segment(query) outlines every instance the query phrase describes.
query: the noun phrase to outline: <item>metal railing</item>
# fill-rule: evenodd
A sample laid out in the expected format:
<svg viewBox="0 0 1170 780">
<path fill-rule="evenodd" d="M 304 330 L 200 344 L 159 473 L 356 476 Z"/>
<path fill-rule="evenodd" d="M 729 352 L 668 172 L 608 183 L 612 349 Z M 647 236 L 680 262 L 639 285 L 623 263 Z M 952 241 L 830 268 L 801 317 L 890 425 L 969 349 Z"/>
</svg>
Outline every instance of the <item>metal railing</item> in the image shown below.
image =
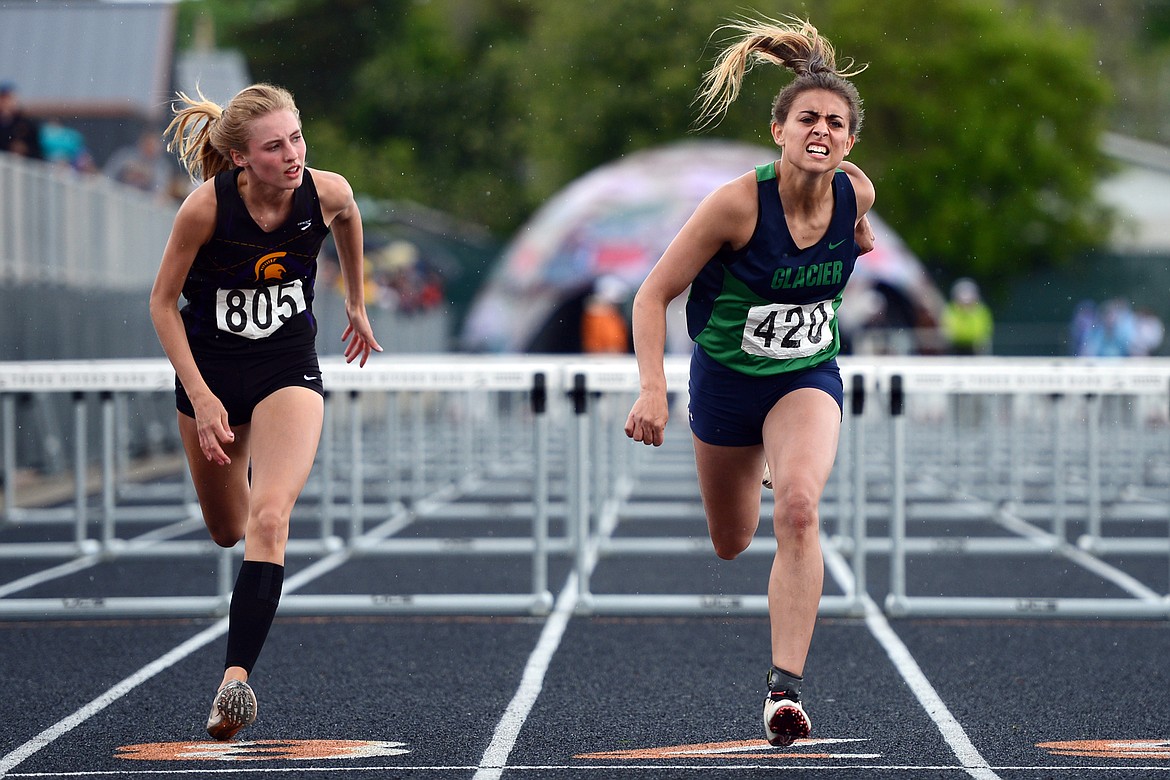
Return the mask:
<svg viewBox="0 0 1170 780">
<path fill-rule="evenodd" d="M 90 289 L 119 290 L 149 289 L 178 206 L 96 174 L 81 174 L 64 167 L 0 152 L 0 284 L 51 283 L 57 285 Z"/>
</svg>

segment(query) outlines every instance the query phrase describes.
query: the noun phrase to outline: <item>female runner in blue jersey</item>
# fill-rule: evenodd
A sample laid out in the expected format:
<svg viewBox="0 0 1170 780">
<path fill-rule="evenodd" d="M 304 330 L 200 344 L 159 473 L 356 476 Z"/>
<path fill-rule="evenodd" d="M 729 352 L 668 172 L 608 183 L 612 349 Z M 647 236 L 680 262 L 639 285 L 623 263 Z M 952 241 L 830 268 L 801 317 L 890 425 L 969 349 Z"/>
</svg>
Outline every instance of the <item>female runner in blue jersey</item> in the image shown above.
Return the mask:
<svg viewBox="0 0 1170 780">
<path fill-rule="evenodd" d="M 230 603 L 226 662 L 206 727 L 212 737 L 225 741 L 256 719 L 257 701 L 247 681 L 268 634 L 281 594 L 291 511 L 313 465 L 323 422 L 323 386 L 314 344 L 317 325 L 312 306 L 317 257 L 326 235 L 333 233 L 343 275 L 348 323 L 342 335 L 346 359 L 364 365 L 372 351 L 380 351 L 366 313 L 363 286 L 363 227 L 348 181 L 334 172 L 305 168 L 306 146 L 296 105 L 287 90 L 260 83 L 242 90 L 224 106 L 178 94 L 183 104 L 168 129 L 171 145 L 193 180 L 205 180 L 185 200 L 178 211 L 151 294 L 150 311 L 160 341 L 175 370 L 179 428 L 205 523 L 214 542 L 227 548 L 245 539 L 244 557 Z M 180 311 L 180 292 L 187 301 Z"/>
<path fill-rule="evenodd" d="M 700 92 L 701 125 L 716 121 L 736 98 L 744 75 L 754 61 L 763 60 L 792 70 L 796 77 L 774 99 L 770 133 L 782 156 L 724 185 L 707 197 L 672 241 L 635 296 L 632 322 L 641 388 L 624 428 L 629 437 L 649 445 L 661 446 L 669 412 L 663 363 L 667 304 L 691 286 L 687 307 L 688 331 L 695 342 L 690 369 L 690 415 L 699 484 L 711 539 L 718 557 L 731 560 L 750 545 L 759 521 L 761 476 L 769 467 L 775 494 L 773 520 L 776 548 L 768 586 L 771 633 L 771 664 L 763 716 L 769 743 L 782 747 L 810 734 L 811 722 L 801 703 L 800 688 L 823 585 L 823 562 L 819 539 L 818 503 L 835 458 L 842 415 L 843 387 L 835 359 L 840 347 L 836 311 L 859 252 L 873 247 L 866 214 L 876 198 L 872 184 L 857 167 L 842 161 L 852 148 L 862 121 L 861 101 L 845 70 L 838 70 L 832 46 L 808 22 L 742 21 L 729 25 L 740 37 L 719 55 Z"/>
</svg>

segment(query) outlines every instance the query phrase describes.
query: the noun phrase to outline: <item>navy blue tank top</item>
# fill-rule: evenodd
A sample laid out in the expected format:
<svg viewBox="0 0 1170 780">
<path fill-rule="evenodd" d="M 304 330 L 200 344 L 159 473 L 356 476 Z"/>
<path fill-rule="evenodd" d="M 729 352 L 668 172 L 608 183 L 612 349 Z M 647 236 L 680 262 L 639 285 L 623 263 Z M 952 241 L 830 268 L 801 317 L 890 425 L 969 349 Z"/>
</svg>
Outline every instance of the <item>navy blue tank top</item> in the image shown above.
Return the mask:
<svg viewBox="0 0 1170 780">
<path fill-rule="evenodd" d="M 833 180 L 834 210 L 827 230 L 818 242 L 801 250 L 789 233 L 780 197 L 774 163 L 757 166 L 758 216 L 754 233 L 746 245 L 738 250 L 724 247 L 709 260 L 692 283 L 687 305 L 688 333 L 714 361 L 749 375 L 767 376 L 810 367 L 835 357 L 841 348 L 836 315 L 845 285 L 855 266 L 858 250 L 854 238 L 857 210 L 855 192 L 846 172 L 836 171 Z"/>
<path fill-rule="evenodd" d="M 309 169 L 304 171 L 302 185 L 295 190 L 292 209 L 285 223 L 266 233 L 251 217 L 238 190 L 237 180 L 242 168 L 219 173 L 214 179 L 217 202 L 216 228 L 210 241 L 199 249 L 184 284 L 183 295 L 187 302 L 181 309 L 191 350 L 198 352 L 249 351 L 262 353 L 312 343 L 317 330 L 312 308 L 318 254 L 329 229 L 323 218 L 318 195 Z"/>
</svg>

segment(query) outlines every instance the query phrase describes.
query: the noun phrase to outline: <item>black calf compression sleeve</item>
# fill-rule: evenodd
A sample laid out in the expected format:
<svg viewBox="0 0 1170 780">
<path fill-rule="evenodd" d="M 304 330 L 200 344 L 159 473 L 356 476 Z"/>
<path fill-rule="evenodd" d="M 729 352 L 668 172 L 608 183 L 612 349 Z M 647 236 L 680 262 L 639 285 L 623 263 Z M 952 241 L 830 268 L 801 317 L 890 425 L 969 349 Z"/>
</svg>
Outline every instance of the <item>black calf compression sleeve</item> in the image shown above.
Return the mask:
<svg viewBox="0 0 1170 780">
<path fill-rule="evenodd" d="M 772 666 L 767 674 L 767 683 L 770 695 L 775 694 L 799 702 L 803 676 L 794 675 L 778 667 Z"/>
<path fill-rule="evenodd" d="M 283 585 L 284 567 L 274 563 L 244 560 L 241 565 L 231 599 L 229 611 L 229 623 L 225 669 L 236 665 L 243 668 L 250 674 L 264 644 L 280 599 Z"/>
</svg>

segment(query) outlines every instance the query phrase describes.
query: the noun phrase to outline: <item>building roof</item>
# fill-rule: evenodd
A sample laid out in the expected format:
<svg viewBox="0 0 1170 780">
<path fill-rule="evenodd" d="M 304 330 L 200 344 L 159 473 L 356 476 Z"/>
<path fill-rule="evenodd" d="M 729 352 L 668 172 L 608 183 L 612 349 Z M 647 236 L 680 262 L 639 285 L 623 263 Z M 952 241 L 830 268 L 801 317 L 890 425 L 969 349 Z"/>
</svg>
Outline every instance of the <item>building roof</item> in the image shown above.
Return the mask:
<svg viewBox="0 0 1170 780">
<path fill-rule="evenodd" d="M 1105 133 L 1102 140 L 1102 150 L 1120 164 L 1118 172 L 1100 183 L 1097 190 L 1099 199 L 1115 211 L 1120 220 L 1112 240 L 1113 249 L 1164 254 L 1170 252 L 1170 153 L 1169 147 L 1111 133 Z"/>
<path fill-rule="evenodd" d="M 13 82 L 22 103 L 30 113 L 45 115 L 97 116 L 128 115 L 143 117 L 162 117 L 168 104 L 171 81 L 176 7 L 171 3 L 112 3 L 81 0 L 73 2 L 50 3 L 27 0 L 0 0 L 0 82 Z"/>
<path fill-rule="evenodd" d="M 175 64 L 175 88 L 193 97 L 199 92 L 208 99 L 224 106 L 238 92 L 250 84 L 249 71 L 244 55 L 237 50 L 208 50 L 192 49 L 178 53 Z"/>
</svg>

